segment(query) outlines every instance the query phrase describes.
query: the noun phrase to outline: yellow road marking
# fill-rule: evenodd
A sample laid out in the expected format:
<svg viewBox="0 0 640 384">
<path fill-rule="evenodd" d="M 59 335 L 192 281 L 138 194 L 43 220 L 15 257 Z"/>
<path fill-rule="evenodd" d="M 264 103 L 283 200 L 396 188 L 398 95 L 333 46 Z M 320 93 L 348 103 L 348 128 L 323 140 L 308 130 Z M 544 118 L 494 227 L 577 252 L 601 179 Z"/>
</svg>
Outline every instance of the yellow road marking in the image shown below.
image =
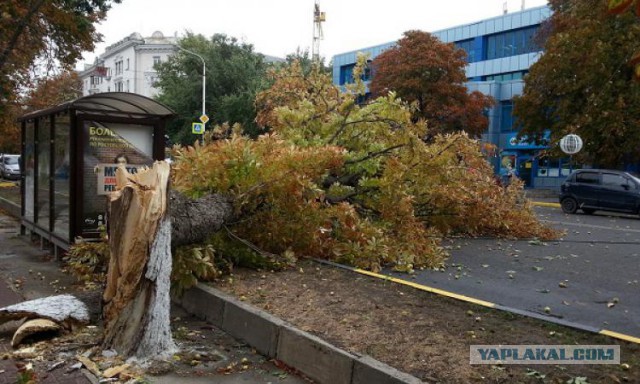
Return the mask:
<svg viewBox="0 0 640 384">
<path fill-rule="evenodd" d="M 353 270 L 358 273 L 382 279 L 418 289 L 424 291 L 448 297 L 471 303 L 490 308 L 497 306 L 493 303 L 477 299 L 447 291 L 423 285 L 388 276 L 356 268 Z"/>
<path fill-rule="evenodd" d="M 496 308 L 496 304 L 447 291 L 419 284 L 385 275 L 356 268 L 352 271 L 365 275 L 389 281 L 439 295 L 452 298 L 490 308 Z M 616 332 L 605 330 L 603 329 L 598 332 L 599 334 L 625 341 L 633 343 L 640 344 L 640 338 Z"/>
<path fill-rule="evenodd" d="M 640 338 L 616 332 L 606 330 L 602 329 L 599 333 L 600 334 L 615 338 L 626 341 L 638 344 L 640 344 Z"/>
<path fill-rule="evenodd" d="M 542 202 L 531 201 L 532 205 L 536 206 L 551 207 L 555 208 L 559 208 L 562 206 L 558 203 Z"/>
</svg>

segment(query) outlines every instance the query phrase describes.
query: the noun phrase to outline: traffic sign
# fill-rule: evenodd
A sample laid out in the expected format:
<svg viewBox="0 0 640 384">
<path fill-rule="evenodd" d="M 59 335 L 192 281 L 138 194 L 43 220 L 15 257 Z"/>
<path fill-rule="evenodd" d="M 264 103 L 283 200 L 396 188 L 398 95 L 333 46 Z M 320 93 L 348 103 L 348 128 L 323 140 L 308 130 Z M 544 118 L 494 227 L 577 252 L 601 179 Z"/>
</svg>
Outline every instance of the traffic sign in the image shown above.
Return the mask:
<svg viewBox="0 0 640 384">
<path fill-rule="evenodd" d="M 192 133 L 195 134 L 204 134 L 205 132 L 205 124 L 203 123 L 192 122 Z"/>
<path fill-rule="evenodd" d="M 205 114 L 204 114 L 200 116 L 199 119 L 203 124 L 205 124 L 209 121 L 209 117 Z"/>
</svg>

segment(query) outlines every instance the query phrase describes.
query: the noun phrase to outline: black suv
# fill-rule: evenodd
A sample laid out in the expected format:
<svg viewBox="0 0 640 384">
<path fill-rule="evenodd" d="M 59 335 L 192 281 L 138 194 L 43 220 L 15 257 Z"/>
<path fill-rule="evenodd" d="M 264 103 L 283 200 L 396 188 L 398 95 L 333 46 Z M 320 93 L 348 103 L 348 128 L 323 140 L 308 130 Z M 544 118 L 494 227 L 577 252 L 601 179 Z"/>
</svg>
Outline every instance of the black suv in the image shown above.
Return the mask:
<svg viewBox="0 0 640 384">
<path fill-rule="evenodd" d="M 585 214 L 591 214 L 597 210 L 623 212 L 640 214 L 640 179 L 626 172 L 611 170 L 586 169 L 574 171 L 561 186 L 560 202 L 562 209 L 565 213 L 574 213 L 580 208 Z"/>
</svg>

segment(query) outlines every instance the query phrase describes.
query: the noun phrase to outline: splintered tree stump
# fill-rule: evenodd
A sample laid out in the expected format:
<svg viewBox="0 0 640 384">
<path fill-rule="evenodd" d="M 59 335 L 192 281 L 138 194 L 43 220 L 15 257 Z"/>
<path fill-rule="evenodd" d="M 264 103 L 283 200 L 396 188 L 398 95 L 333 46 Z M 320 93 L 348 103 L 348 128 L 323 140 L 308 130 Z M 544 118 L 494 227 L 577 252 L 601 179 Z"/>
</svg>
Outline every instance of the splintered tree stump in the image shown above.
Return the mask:
<svg viewBox="0 0 640 384">
<path fill-rule="evenodd" d="M 131 175 L 122 166 L 116 171 L 117 191 L 110 196 L 109 209 L 109 242 L 111 254 L 106 287 L 103 297 L 104 305 L 105 334 L 102 348 L 115 350 L 123 356 L 145 358 L 168 356 L 176 350 L 170 327 L 171 224 L 168 209 L 168 187 L 170 167 L 166 162 L 155 162 L 153 168 Z"/>
</svg>

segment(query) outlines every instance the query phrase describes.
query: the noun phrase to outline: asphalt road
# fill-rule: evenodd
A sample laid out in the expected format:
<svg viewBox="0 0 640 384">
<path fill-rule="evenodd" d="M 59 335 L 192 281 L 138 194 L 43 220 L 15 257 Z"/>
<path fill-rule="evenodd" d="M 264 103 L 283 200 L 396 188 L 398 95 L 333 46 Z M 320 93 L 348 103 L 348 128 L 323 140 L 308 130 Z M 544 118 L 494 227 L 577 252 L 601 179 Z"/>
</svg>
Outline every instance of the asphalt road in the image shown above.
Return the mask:
<svg viewBox="0 0 640 384">
<path fill-rule="evenodd" d="M 537 314 L 547 318 L 576 323 L 589 327 L 617 332 L 640 338 L 640 219 L 636 216 L 612 215 L 603 213 L 590 216 L 582 214 L 564 215 L 559 208 L 536 207 L 536 211 L 541 219 L 553 227 L 567 232 L 561 240 L 543 243 L 536 241 L 514 241 L 490 239 L 461 239 L 443 243 L 450 248 L 451 256 L 444 271 L 419 271 L 413 279 L 404 274 L 392 274 L 410 281 Z"/>
</svg>

